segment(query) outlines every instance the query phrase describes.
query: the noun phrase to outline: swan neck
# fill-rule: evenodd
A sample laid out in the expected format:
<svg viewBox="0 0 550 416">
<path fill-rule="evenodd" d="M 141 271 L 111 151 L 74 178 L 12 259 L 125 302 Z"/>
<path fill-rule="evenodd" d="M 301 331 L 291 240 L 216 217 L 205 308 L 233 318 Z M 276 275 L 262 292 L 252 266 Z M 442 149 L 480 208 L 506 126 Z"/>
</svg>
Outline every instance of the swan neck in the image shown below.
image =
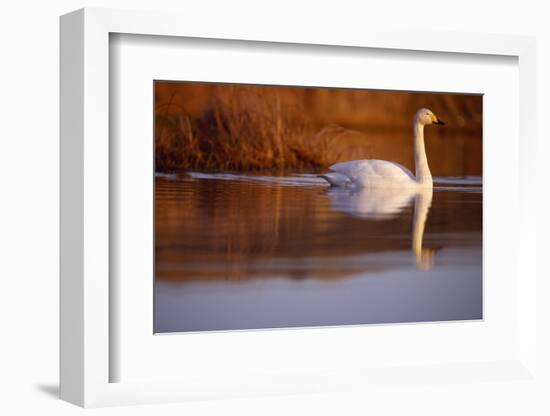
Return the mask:
<svg viewBox="0 0 550 416">
<path fill-rule="evenodd" d="M 415 122 L 414 127 L 414 147 L 415 167 L 416 171 L 415 174 L 417 182 L 424 185 L 432 185 L 432 176 L 428 164 L 424 140 L 424 125 L 420 124 L 419 122 Z"/>
</svg>

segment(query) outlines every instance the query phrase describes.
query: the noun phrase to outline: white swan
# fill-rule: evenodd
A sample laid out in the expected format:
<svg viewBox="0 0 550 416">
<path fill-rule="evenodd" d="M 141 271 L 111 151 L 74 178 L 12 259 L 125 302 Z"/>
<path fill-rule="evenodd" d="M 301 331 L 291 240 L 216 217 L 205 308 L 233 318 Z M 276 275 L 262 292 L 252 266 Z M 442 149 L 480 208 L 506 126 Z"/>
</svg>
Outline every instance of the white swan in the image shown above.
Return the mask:
<svg viewBox="0 0 550 416">
<path fill-rule="evenodd" d="M 411 187 L 432 188 L 433 183 L 427 160 L 424 141 L 424 126 L 431 124 L 444 124 L 431 110 L 423 108 L 416 112 L 413 123 L 414 141 L 414 150 L 416 175 L 412 174 L 408 169 L 398 163 L 379 160 L 358 160 L 338 163 L 330 167 L 332 172 L 322 175 L 325 180 L 333 186 L 351 186 L 363 188 L 394 188 Z"/>
</svg>

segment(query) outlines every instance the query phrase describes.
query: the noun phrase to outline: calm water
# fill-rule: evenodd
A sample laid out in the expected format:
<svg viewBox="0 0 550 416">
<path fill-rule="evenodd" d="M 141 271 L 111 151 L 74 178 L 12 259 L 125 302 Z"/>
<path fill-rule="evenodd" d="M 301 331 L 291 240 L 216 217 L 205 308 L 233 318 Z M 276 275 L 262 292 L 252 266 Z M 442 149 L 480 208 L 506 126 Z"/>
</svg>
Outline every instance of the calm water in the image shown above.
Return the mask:
<svg viewBox="0 0 550 416">
<path fill-rule="evenodd" d="M 324 181 L 314 175 L 302 174 L 282 176 L 192 173 L 183 175 L 157 175 L 156 180 L 156 227 L 155 332 L 220 330 L 476 319 L 482 318 L 482 195 L 481 178 L 436 178 L 433 192 L 352 191 L 327 187 Z"/>
</svg>

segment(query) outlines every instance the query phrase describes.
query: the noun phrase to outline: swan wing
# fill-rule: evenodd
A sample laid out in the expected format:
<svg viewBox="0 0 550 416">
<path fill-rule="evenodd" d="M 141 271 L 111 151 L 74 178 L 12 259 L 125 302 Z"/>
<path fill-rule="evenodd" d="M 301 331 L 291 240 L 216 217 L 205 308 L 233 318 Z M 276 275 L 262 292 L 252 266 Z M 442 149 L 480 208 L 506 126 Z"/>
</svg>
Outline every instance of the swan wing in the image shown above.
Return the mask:
<svg viewBox="0 0 550 416">
<path fill-rule="evenodd" d="M 326 180 L 331 186 L 342 187 L 343 187 L 351 183 L 349 178 L 345 175 L 340 173 L 334 172 L 330 172 L 319 176 L 322 178 Z"/>
<path fill-rule="evenodd" d="M 334 172 L 347 176 L 354 185 L 362 187 L 382 187 L 405 186 L 416 184 L 414 175 L 405 167 L 397 163 L 379 160 L 357 160 L 353 161 L 338 163 L 329 168 Z"/>
</svg>

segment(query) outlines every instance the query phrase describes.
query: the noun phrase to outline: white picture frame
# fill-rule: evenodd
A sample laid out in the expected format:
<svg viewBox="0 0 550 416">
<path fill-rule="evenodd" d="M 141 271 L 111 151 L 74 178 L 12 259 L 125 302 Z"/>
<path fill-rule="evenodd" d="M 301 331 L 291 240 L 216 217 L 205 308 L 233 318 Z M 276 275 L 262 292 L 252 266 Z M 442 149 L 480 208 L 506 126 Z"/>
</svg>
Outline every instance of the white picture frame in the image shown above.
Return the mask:
<svg viewBox="0 0 550 416">
<path fill-rule="evenodd" d="M 314 26 L 306 32 L 266 24 L 235 28 L 229 21 L 220 20 L 207 27 L 175 14 L 97 9 L 83 9 L 61 17 L 61 351 L 61 398 L 81 406 L 98 406 L 176 401 L 198 398 L 235 397 L 248 395 L 330 391 L 342 387 L 342 380 L 359 384 L 393 383 L 395 379 L 407 379 L 411 374 L 407 369 L 383 368 L 366 372 L 335 369 L 330 377 L 320 378 L 315 374 L 298 377 L 294 374 L 286 373 L 234 383 L 233 374 L 221 374 L 215 379 L 190 379 L 182 381 L 111 382 L 110 367 L 115 357 L 110 347 L 110 313 L 113 309 L 109 277 L 112 264 L 109 257 L 110 225 L 110 172 L 112 161 L 109 154 L 109 36 L 114 33 L 125 34 L 235 40 L 344 47 L 373 48 L 465 54 L 501 55 L 518 58 L 519 71 L 519 196 L 518 239 L 514 243 L 517 248 L 517 274 L 521 270 L 522 281 L 517 295 L 518 313 L 518 354 L 506 361 L 456 364 L 445 363 L 420 370 L 414 377 L 436 380 L 435 373 L 465 381 L 480 382 L 470 374 L 486 369 L 507 375 L 520 381 L 527 379 L 537 382 L 535 288 L 537 276 L 535 257 L 536 200 L 533 180 L 536 156 L 535 105 L 535 39 L 527 37 L 456 33 L 429 33 L 418 31 L 390 32 L 362 30 L 336 33 Z"/>
</svg>

